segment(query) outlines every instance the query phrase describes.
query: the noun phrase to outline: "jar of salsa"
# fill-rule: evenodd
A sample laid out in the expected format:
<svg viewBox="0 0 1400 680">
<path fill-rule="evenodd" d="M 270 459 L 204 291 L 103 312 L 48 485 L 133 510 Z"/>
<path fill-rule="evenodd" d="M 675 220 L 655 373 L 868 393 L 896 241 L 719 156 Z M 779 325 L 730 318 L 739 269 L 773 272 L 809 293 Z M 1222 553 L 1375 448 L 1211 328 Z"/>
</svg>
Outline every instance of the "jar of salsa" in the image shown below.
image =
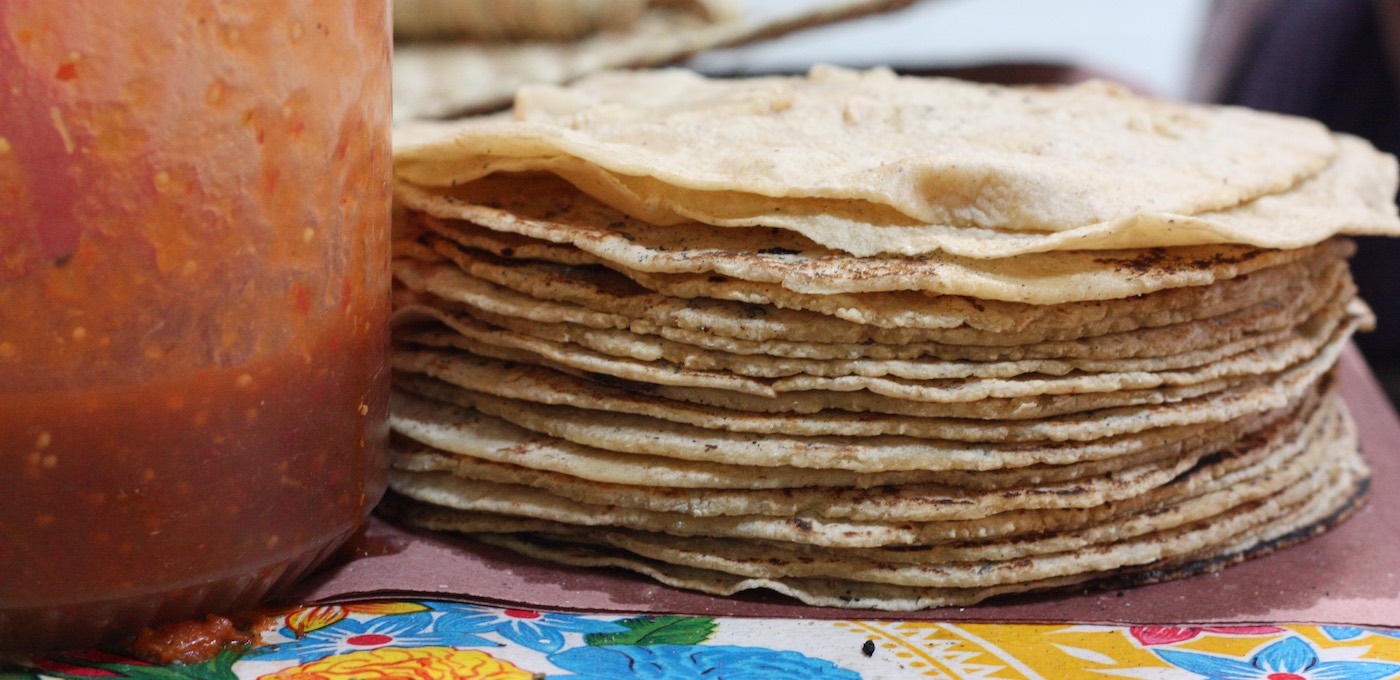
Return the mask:
<svg viewBox="0 0 1400 680">
<path fill-rule="evenodd" d="M 355 531 L 384 490 L 387 406 L 390 30 L 385 2 L 330 0 L 105 0 L 91 3 L 9 0 L 0 3 L 0 650 L 94 645 L 160 622 L 249 607 L 306 573 Z"/>
</svg>

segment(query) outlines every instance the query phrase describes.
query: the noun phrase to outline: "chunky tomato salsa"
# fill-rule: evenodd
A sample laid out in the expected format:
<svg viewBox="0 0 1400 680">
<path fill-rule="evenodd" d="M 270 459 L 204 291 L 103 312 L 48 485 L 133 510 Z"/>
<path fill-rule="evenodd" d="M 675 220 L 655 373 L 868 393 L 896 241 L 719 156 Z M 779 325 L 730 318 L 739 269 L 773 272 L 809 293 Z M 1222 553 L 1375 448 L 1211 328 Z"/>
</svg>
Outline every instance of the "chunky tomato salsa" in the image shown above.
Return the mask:
<svg viewBox="0 0 1400 680">
<path fill-rule="evenodd" d="M 298 574 L 356 528 L 383 490 L 387 407 L 389 37 L 384 3 L 301 0 L 279 3 L 115 0 L 79 5 L 45 0 L 0 2 L 0 649 L 87 643 L 165 619 L 245 606 Z"/>
</svg>

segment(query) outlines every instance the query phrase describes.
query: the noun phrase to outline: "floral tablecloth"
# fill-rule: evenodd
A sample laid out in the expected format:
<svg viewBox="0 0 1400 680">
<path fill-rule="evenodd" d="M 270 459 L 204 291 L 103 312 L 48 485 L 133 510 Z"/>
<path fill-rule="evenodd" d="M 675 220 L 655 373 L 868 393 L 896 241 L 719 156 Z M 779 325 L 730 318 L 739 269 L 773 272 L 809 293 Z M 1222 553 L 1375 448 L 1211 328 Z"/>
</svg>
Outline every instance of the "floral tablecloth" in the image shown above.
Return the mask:
<svg viewBox="0 0 1400 680">
<path fill-rule="evenodd" d="M 1008 625 L 860 619 L 832 621 L 675 616 L 585 615 L 510 609 L 434 600 L 404 600 L 314 606 L 278 613 L 259 634 L 259 644 L 250 650 L 229 651 L 204 665 L 153 667 L 109 652 L 95 651 L 28 660 L 25 669 L 1 674 L 8 678 L 272 679 L 308 678 L 329 680 L 475 678 L 498 680 L 528 678 L 627 679 L 790 679 L 971 678 L 1005 680 L 1104 678 L 1250 680 L 1377 680 L 1400 677 L 1400 631 L 1330 626 L 1140 627 L 1012 624 Z"/>
</svg>

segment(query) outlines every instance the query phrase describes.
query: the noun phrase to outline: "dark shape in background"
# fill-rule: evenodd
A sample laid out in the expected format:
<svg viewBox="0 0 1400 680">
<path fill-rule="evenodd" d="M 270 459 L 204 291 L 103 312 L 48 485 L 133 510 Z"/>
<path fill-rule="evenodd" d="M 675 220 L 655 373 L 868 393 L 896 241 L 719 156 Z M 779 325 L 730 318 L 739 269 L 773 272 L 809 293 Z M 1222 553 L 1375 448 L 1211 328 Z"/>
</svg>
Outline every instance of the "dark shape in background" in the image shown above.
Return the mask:
<svg viewBox="0 0 1400 680">
<path fill-rule="evenodd" d="M 1384 0 L 1217 0 L 1209 16 L 1195 90 L 1200 98 L 1318 119 L 1332 129 L 1366 138 L 1383 151 L 1400 154 L 1400 95 L 1396 94 L 1400 71 L 1400 3 Z M 1377 237 L 1358 238 L 1359 250 L 1351 265 L 1362 296 L 1375 310 L 1379 318 L 1376 332 L 1358 335 L 1357 341 L 1394 403 L 1400 403 L 1400 240 Z"/>
</svg>

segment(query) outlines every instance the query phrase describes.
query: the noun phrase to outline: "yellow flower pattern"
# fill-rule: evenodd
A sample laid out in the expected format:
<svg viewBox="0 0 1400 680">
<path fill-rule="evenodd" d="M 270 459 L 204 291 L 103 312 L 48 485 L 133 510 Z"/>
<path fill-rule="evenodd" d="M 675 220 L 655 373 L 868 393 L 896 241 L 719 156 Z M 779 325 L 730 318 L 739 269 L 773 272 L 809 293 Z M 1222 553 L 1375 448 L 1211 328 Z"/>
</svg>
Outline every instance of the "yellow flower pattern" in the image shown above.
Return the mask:
<svg viewBox="0 0 1400 680">
<path fill-rule="evenodd" d="M 261 680 L 531 680 L 537 675 L 483 652 L 459 650 L 446 647 L 426 647 L 413 649 L 383 648 L 338 655 L 292 667 L 269 675 L 261 676 Z"/>
<path fill-rule="evenodd" d="M 335 624 L 345 619 L 352 614 L 361 614 L 380 616 L 428 611 L 427 607 L 419 603 L 405 602 L 367 602 L 338 605 L 332 605 L 305 607 L 298 609 L 286 617 L 286 626 L 300 636 Z"/>
</svg>

